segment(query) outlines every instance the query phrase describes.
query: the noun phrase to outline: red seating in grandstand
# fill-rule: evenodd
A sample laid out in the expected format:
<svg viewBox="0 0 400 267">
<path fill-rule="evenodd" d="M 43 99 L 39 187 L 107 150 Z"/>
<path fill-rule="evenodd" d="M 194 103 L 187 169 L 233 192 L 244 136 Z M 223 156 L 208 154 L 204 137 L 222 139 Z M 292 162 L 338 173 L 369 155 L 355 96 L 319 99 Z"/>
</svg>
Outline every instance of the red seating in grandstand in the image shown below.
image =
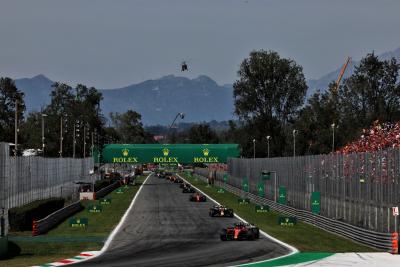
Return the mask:
<svg viewBox="0 0 400 267">
<path fill-rule="evenodd" d="M 390 148 L 400 148 L 400 122 L 394 123 L 380 123 L 377 121 L 375 121 L 371 129 L 363 129 L 363 132 L 359 140 L 350 143 L 346 145 L 337 152 L 341 153 L 345 153 L 370 152 Z"/>
</svg>

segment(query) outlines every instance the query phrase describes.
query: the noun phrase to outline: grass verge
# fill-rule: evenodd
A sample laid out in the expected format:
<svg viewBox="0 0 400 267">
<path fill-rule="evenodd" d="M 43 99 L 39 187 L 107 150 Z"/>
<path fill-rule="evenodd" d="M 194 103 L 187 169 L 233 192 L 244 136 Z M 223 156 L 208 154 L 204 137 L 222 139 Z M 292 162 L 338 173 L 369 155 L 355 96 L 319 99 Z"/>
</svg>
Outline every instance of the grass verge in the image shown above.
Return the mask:
<svg viewBox="0 0 400 267">
<path fill-rule="evenodd" d="M 239 205 L 237 196 L 227 191 L 223 193 L 217 193 L 219 187 L 215 186 L 211 187 L 207 187 L 207 183 L 201 180 L 193 177 L 189 177 L 185 174 L 180 174 L 192 184 L 217 201 L 234 209 L 234 212 L 246 220 L 256 225 L 261 229 L 276 238 L 295 247 L 302 252 L 331 252 L 335 253 L 344 252 L 374 252 L 378 250 L 353 242 L 353 241 L 325 231 L 306 223 L 299 222 L 293 227 L 285 227 L 278 225 L 278 218 L 280 214 L 276 212 L 260 213 L 255 213 L 255 204 L 251 203 L 244 205 Z"/>
<path fill-rule="evenodd" d="M 101 249 L 107 237 L 118 223 L 130 204 L 145 178 L 144 176 L 138 177 L 136 185 L 124 189 L 122 194 L 116 190 L 109 194 L 106 198 L 111 198 L 111 205 L 104 205 L 102 213 L 91 213 L 87 211 L 87 206 L 91 204 L 97 203 L 97 201 L 84 201 L 85 210 L 78 213 L 73 216 L 75 218 L 88 218 L 88 228 L 71 228 L 67 220 L 45 235 L 37 237 L 30 237 L 31 232 L 17 233 L 10 233 L 9 240 L 9 253 L 6 259 L 0 259 L 0 266 L 14 267 L 38 265 L 43 264 L 78 255 L 81 251 L 95 251 Z"/>
</svg>

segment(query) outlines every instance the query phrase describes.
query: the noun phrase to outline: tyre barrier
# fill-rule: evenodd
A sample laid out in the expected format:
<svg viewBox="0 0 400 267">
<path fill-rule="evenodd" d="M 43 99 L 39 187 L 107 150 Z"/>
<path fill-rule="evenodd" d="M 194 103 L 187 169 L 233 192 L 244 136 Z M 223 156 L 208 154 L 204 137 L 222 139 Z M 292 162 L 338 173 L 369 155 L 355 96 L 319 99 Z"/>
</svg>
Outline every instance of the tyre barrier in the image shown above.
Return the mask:
<svg viewBox="0 0 400 267">
<path fill-rule="evenodd" d="M 80 200 L 76 202 L 71 204 L 61 209 L 56 211 L 53 213 L 42 219 L 37 221 L 33 221 L 32 226 L 32 235 L 35 236 L 46 233 L 50 230 L 69 217 L 85 208 L 82 206 Z"/>
<path fill-rule="evenodd" d="M 310 212 L 311 211 L 297 209 L 286 205 L 280 204 L 268 199 L 260 197 L 254 194 L 246 192 L 238 188 L 217 180 L 216 185 L 236 195 L 241 196 L 245 195 L 254 203 L 260 205 L 268 205 L 270 209 L 289 216 L 296 216 L 300 220 L 324 230 L 347 238 L 362 244 L 381 250 L 393 253 L 392 241 L 392 233 L 387 233 L 377 232 L 361 228 L 347 223 L 332 219 Z M 202 172 L 196 171 L 197 175 L 204 180 L 207 180 L 204 176 L 204 171 Z"/>
<path fill-rule="evenodd" d="M 117 181 L 112 184 L 108 186 L 103 188 L 95 193 L 96 199 L 98 199 L 102 198 L 122 185 L 120 181 Z"/>
</svg>

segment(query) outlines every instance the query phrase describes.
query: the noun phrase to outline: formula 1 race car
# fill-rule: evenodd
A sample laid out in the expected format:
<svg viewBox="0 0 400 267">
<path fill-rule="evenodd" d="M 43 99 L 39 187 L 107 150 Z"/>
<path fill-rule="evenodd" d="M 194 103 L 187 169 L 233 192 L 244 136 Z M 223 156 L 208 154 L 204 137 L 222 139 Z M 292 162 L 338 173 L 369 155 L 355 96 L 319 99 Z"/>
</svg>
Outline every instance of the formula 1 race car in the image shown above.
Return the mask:
<svg viewBox="0 0 400 267">
<path fill-rule="evenodd" d="M 188 184 L 185 184 L 187 185 L 183 187 L 182 193 L 196 193 L 196 190 Z"/>
<path fill-rule="evenodd" d="M 221 234 L 220 232 L 220 237 L 222 241 L 233 240 L 254 240 L 259 238 L 259 228 L 251 224 L 240 222 L 241 223 L 236 223 L 232 226 L 225 228 L 227 229 L 222 229 Z"/>
<path fill-rule="evenodd" d="M 209 215 L 212 217 L 233 217 L 234 215 L 233 209 L 220 205 L 215 205 L 211 207 L 209 211 Z"/>
<path fill-rule="evenodd" d="M 197 193 L 194 194 L 190 196 L 189 200 L 193 202 L 206 202 L 206 197 L 203 195 L 197 192 Z"/>
<path fill-rule="evenodd" d="M 184 182 L 180 184 L 179 187 L 183 189 L 184 187 L 189 186 L 190 186 L 188 183 Z"/>
<path fill-rule="evenodd" d="M 182 184 L 183 182 L 183 180 L 181 178 L 175 177 L 174 183 L 178 183 Z"/>
</svg>

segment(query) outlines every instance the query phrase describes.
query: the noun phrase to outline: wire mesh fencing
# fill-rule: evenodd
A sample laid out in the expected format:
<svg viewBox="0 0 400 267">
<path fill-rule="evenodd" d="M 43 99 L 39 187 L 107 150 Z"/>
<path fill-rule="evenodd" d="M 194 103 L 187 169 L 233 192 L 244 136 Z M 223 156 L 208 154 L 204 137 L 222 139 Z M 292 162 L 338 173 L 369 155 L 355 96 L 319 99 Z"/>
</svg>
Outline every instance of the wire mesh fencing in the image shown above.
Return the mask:
<svg viewBox="0 0 400 267">
<path fill-rule="evenodd" d="M 400 151 L 396 148 L 372 153 L 336 154 L 295 157 L 252 159 L 230 159 L 228 163 L 228 171 L 230 175 L 227 183 L 241 189 L 244 180 L 248 180 L 250 192 L 257 194 L 259 185 L 263 184 L 265 198 L 274 200 L 283 186 L 286 191 L 287 205 L 300 209 L 311 210 L 311 196 L 313 192 L 320 192 L 320 214 L 326 217 L 350 223 L 363 228 L 383 232 L 393 232 L 395 228 L 395 220 L 391 208 L 400 204 L 399 174 L 400 170 Z M 271 171 L 276 172 L 276 183 L 273 174 L 271 179 L 263 180 L 261 177 L 262 171 Z M 218 179 L 222 180 L 222 174 L 218 174 Z"/>
</svg>

